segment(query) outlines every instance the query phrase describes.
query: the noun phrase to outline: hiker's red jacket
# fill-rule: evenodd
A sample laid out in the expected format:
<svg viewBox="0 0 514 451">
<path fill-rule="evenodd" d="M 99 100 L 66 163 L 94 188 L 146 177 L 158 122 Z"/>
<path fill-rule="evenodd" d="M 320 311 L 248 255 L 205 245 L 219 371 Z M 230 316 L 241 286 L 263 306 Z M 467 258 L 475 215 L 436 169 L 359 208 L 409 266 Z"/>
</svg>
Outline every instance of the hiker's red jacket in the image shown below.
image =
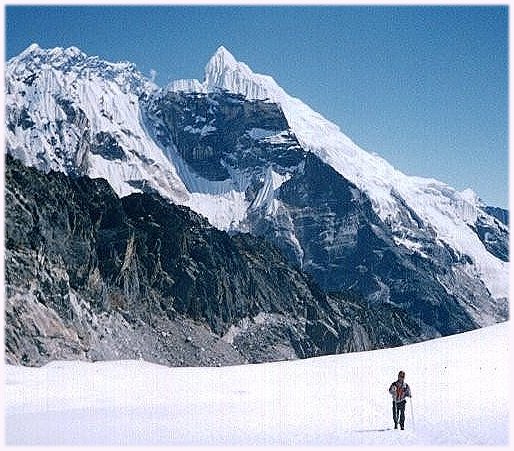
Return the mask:
<svg viewBox="0 0 514 451">
<path fill-rule="evenodd" d="M 410 386 L 406 383 L 398 380 L 391 384 L 390 389 L 389 387 L 389 392 L 392 396 L 394 401 L 397 403 L 404 401 L 406 398 L 411 396 Z"/>
</svg>

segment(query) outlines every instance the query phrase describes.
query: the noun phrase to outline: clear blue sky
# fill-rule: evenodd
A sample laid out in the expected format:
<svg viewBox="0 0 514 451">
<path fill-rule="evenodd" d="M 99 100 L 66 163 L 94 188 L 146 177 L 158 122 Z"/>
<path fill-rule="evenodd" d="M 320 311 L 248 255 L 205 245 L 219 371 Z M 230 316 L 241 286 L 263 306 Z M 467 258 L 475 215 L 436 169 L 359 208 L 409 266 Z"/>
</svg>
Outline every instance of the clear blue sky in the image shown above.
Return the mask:
<svg viewBox="0 0 514 451">
<path fill-rule="evenodd" d="M 6 58 L 12 57 L 35 41 L 43 48 L 77 46 L 86 53 L 114 61 L 127 60 L 135 63 L 143 73 L 157 72 L 156 83 L 163 85 L 176 78 L 203 78 L 203 67 L 220 44 L 226 46 L 238 60 L 246 62 L 254 71 L 271 75 L 291 95 L 298 97 L 336 124 L 360 146 L 382 156 L 404 173 L 437 178 L 460 190 L 471 186 L 488 204 L 508 207 L 508 8 L 504 6 L 466 7 L 404 6 L 341 6 L 160 6 L 76 7 L 64 6 L 6 6 Z"/>
</svg>

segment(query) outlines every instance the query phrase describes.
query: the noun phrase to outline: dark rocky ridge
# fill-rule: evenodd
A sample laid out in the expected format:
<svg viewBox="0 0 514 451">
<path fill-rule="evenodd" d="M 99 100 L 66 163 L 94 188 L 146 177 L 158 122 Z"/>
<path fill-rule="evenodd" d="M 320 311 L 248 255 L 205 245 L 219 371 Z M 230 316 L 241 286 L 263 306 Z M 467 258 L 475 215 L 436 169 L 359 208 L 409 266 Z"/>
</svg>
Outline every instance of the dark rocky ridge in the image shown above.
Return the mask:
<svg viewBox="0 0 514 451">
<path fill-rule="evenodd" d="M 270 168 L 282 176 L 302 164 L 306 154 L 290 129 L 281 108 L 276 104 L 260 100 L 247 100 L 243 96 L 226 92 L 203 94 L 199 93 L 189 94 L 168 92 L 146 96 L 141 102 L 147 127 L 152 133 L 155 140 L 164 148 L 173 148 L 193 172 L 208 181 L 233 181 L 238 189 L 245 190 L 246 198 L 251 204 L 264 183 L 263 175 Z M 260 134 L 280 136 L 277 140 L 260 139 Z M 185 174 L 184 183 L 188 185 L 189 174 Z M 243 180 L 234 180 L 233 174 L 237 174 Z M 198 186 L 187 186 L 192 191 L 196 191 Z M 251 134 L 256 129 L 256 135 Z"/>
<path fill-rule="evenodd" d="M 231 178 L 227 167 L 266 167 L 272 160 L 276 167 L 287 167 L 299 165 L 302 153 L 291 151 L 300 149 L 299 144 L 290 132 L 288 124 L 280 108 L 276 104 L 259 100 L 246 100 L 243 96 L 229 93 L 189 94 L 168 92 L 159 96 L 150 96 L 144 103 L 146 111 L 150 118 L 151 125 L 156 128 L 156 138 L 164 147 L 174 144 L 180 155 L 194 171 L 206 179 L 214 182 Z M 279 145 L 268 143 L 254 139 L 247 132 L 253 129 L 266 130 L 271 134 L 283 132 L 291 140 Z"/>
<path fill-rule="evenodd" d="M 499 220 L 504 224 L 508 226 L 509 224 L 509 211 L 499 207 L 488 206 L 484 208 L 485 212 L 495 217 Z"/>
<path fill-rule="evenodd" d="M 390 302 L 401 306 L 424 325 L 426 334 L 433 337 L 434 332 L 446 335 L 473 329 L 477 326 L 464 307 L 467 296 L 488 297 L 487 290 L 465 275 L 458 281 L 452 281 L 454 287 L 460 286 L 461 295 L 455 294 L 440 283 L 448 277 L 450 266 L 458 266 L 460 257 L 452 254 L 450 250 L 432 243 L 430 232 L 420 226 L 418 240 L 423 243 L 427 258 L 395 244 L 391 230 L 374 212 L 368 198 L 353 185 L 314 155 L 307 154 L 304 167 L 281 187 L 278 196 L 285 204 L 284 214 L 292 223 L 304 251 L 303 268 L 307 273 L 315 274 L 316 281 L 326 290 L 346 289 L 365 299 L 371 307 Z M 417 220 L 410 215 L 412 223 Z M 261 221 L 270 221 L 265 216 Z"/>
<path fill-rule="evenodd" d="M 6 292 L 6 360 L 10 363 L 40 365 L 54 359 L 86 359 L 91 360 L 139 358 L 170 365 L 222 365 L 305 357 L 403 344 L 420 339 L 420 327 L 398 306 L 382 305 L 370 310 L 357 298 L 351 299 L 341 294 L 327 295 L 304 275 L 289 264 L 279 251 L 261 239 L 245 234 L 231 236 L 212 227 L 202 218 L 186 208 L 173 205 L 153 194 L 135 194 L 119 200 L 105 180 L 68 177 L 60 173 L 42 173 L 6 156 L 6 238 L 5 242 Z"/>
</svg>

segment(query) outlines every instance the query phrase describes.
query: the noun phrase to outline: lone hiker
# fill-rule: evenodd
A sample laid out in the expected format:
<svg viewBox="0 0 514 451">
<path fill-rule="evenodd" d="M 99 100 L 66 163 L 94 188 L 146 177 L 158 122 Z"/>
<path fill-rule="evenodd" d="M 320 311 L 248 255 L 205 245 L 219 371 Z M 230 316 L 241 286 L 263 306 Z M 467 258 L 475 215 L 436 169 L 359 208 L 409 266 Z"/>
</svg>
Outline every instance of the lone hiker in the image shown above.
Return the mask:
<svg viewBox="0 0 514 451">
<path fill-rule="evenodd" d="M 399 422 L 401 430 L 404 430 L 405 414 L 406 397 L 411 397 L 411 393 L 409 385 L 404 381 L 405 377 L 404 371 L 400 371 L 398 375 L 398 380 L 392 383 L 389 389 L 389 393 L 392 395 L 393 401 L 392 409 L 393 411 L 394 428 L 397 429 Z"/>
</svg>

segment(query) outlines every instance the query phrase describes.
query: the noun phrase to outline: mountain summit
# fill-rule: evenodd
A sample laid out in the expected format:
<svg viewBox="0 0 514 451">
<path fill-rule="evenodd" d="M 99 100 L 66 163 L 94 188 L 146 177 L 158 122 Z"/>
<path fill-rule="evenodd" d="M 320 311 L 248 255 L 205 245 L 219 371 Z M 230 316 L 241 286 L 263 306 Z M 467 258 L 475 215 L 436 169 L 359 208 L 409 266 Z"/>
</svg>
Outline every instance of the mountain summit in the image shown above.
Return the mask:
<svg viewBox="0 0 514 451">
<path fill-rule="evenodd" d="M 483 205 L 478 196 L 466 191 L 462 193 L 435 179 L 406 176 L 380 157 L 364 151 L 332 123 L 298 99 L 289 95 L 269 76 L 255 73 L 221 46 L 205 66 L 205 80 L 179 80 L 159 89 L 130 63 L 113 63 L 85 55 L 76 48 L 43 50 L 34 45 L 8 62 L 6 70 L 6 151 L 27 166 L 107 180 L 118 196 L 124 197 L 134 193 L 151 193 L 204 215 L 214 227 L 233 234 L 243 232 L 262 237 L 279 248 L 293 266 L 310 275 L 323 291 L 348 295 L 362 300 L 364 312 L 379 308 L 398 309 L 420 328 L 416 340 L 454 333 L 504 320 L 508 315 L 508 227 L 501 218 L 509 216 Z M 322 320 L 337 344 L 344 330 Z M 412 329 L 397 332 L 403 342 L 413 341 Z M 371 341 L 363 338 L 358 346 L 365 349 Z M 333 315 L 344 317 L 344 309 Z"/>
<path fill-rule="evenodd" d="M 245 63 L 238 62 L 230 52 L 221 45 L 209 61 L 205 69 L 205 79 L 204 84 L 207 90 L 219 88 L 235 93 L 239 93 L 250 99 L 264 99 L 269 98 L 276 102 L 276 97 L 280 96 L 280 89 L 271 77 L 264 76 L 255 74 Z"/>
<path fill-rule="evenodd" d="M 224 46 L 220 46 L 213 55 L 209 61 L 205 69 L 205 78 L 209 83 L 209 78 L 213 77 L 217 73 L 222 73 L 228 71 L 236 71 L 239 64 L 234 57 Z M 213 83 L 211 84 L 214 86 L 217 84 Z"/>
</svg>

